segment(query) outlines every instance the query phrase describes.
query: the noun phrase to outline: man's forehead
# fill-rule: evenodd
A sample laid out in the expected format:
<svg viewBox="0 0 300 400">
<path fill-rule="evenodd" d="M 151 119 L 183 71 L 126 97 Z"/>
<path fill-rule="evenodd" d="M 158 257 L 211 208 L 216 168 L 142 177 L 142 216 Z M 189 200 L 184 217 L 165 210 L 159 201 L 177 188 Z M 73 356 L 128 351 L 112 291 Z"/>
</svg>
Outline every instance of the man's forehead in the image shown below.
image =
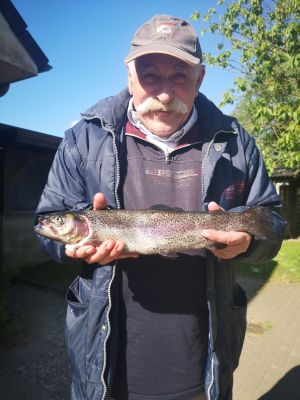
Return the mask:
<svg viewBox="0 0 300 400">
<path fill-rule="evenodd" d="M 149 54 L 139 57 L 135 60 L 135 64 L 137 68 L 141 68 L 145 69 L 150 68 L 156 68 L 162 65 L 166 66 L 167 65 L 175 69 L 184 70 L 189 69 L 192 67 L 190 65 L 179 59 L 165 54 L 158 54 L 154 53 L 156 54 Z"/>
</svg>

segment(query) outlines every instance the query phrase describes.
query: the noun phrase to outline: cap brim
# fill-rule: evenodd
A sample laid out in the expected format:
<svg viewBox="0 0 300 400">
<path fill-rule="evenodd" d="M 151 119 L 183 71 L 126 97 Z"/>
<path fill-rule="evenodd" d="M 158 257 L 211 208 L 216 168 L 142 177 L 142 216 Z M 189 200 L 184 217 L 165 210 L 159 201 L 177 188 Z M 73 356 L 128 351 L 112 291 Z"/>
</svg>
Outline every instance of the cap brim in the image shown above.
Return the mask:
<svg viewBox="0 0 300 400">
<path fill-rule="evenodd" d="M 148 54 L 156 54 L 154 53 L 162 54 L 166 54 L 172 56 L 181 60 L 191 65 L 198 65 L 201 63 L 201 59 L 190 54 L 176 47 L 165 44 L 156 44 L 158 43 L 150 45 L 140 46 L 131 49 L 131 50 L 125 59 L 125 64 L 141 56 Z"/>
</svg>

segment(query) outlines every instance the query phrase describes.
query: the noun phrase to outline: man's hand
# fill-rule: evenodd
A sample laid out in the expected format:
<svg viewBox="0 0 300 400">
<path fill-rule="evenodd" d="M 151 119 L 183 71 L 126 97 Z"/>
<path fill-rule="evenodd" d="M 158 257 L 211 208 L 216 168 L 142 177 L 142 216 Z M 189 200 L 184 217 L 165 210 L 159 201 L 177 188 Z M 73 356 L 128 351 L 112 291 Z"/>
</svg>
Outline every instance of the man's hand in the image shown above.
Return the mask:
<svg viewBox="0 0 300 400">
<path fill-rule="evenodd" d="M 230 259 L 235 257 L 242 253 L 246 252 L 250 244 L 251 239 L 251 235 L 247 233 L 243 232 L 230 231 L 230 232 L 215 230 L 207 229 L 202 233 L 205 238 L 213 242 L 224 244 L 226 245 L 226 248 L 218 250 L 210 250 L 216 257 L 223 259 Z M 208 211 L 214 211 L 223 210 L 218 204 L 214 202 L 210 202 L 208 205 Z"/>
<path fill-rule="evenodd" d="M 96 247 L 89 245 L 82 246 L 76 249 L 75 253 L 71 252 L 66 249 L 66 255 L 72 258 L 77 259 L 84 259 L 88 264 L 95 263 L 99 263 L 103 265 L 107 264 L 114 260 L 119 259 L 127 258 L 131 257 L 136 258 L 138 257 L 138 253 L 128 253 L 124 252 L 125 247 L 125 243 L 121 241 L 106 240 L 100 245 Z M 93 199 L 93 210 L 98 210 L 107 208 L 107 204 L 104 195 L 101 193 L 96 193 Z"/>
</svg>

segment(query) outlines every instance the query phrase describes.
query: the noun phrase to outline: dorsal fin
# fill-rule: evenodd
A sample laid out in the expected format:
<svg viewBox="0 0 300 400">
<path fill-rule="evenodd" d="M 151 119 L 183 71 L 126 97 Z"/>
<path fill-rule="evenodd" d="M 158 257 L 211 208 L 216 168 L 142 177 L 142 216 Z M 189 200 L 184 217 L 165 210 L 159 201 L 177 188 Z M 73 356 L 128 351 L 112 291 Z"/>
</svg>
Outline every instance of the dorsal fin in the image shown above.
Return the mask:
<svg viewBox="0 0 300 400">
<path fill-rule="evenodd" d="M 180 212 L 185 211 L 181 208 L 177 207 L 170 207 L 166 205 L 162 204 L 157 204 L 150 207 L 151 210 L 172 211 L 175 211 Z"/>
</svg>

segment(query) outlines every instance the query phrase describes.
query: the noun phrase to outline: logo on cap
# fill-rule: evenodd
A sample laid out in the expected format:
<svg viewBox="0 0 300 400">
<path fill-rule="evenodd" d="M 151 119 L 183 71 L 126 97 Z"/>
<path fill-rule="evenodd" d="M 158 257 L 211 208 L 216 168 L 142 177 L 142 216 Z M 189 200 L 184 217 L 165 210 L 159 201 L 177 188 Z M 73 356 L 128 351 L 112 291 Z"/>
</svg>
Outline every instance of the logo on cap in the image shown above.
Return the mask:
<svg viewBox="0 0 300 400">
<path fill-rule="evenodd" d="M 164 39 L 169 39 L 170 41 L 172 34 L 173 34 L 175 29 L 178 29 L 178 25 L 177 23 L 169 22 L 163 22 L 163 23 L 157 26 L 156 31 L 159 35 L 160 34 L 164 35 Z"/>
</svg>

